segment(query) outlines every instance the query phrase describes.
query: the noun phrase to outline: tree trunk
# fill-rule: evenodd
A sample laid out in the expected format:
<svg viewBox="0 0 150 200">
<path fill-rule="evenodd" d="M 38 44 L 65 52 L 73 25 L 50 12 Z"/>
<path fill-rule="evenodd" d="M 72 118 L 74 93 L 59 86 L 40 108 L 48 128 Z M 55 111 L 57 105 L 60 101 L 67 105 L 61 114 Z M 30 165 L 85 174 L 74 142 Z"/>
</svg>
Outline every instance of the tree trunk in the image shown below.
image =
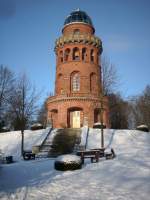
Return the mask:
<svg viewBox="0 0 150 200">
<path fill-rule="evenodd" d="M 23 156 L 24 148 L 24 130 L 21 130 L 21 156 Z"/>
</svg>

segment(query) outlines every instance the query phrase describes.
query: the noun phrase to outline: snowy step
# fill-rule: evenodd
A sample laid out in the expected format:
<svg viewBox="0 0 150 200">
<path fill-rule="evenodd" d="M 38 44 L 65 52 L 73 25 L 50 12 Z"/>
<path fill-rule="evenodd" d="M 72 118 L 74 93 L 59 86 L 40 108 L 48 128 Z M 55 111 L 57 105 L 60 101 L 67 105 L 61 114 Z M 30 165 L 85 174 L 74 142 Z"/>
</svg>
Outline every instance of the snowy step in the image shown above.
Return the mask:
<svg viewBox="0 0 150 200">
<path fill-rule="evenodd" d="M 49 154 L 52 156 L 56 156 L 68 153 L 70 153 L 74 152 L 74 148 L 76 144 L 77 146 L 80 142 L 81 129 L 74 129 L 66 128 L 64 129 L 58 129 L 57 134 L 55 136 L 53 140 Z"/>
<path fill-rule="evenodd" d="M 48 142 L 47 142 L 42 146 L 48 145 L 52 145 L 52 142 L 50 141 Z"/>
<path fill-rule="evenodd" d="M 45 148 L 44 148 L 39 151 L 42 152 L 46 152 L 50 151 L 51 147 L 47 148 L 49 147 Z"/>
<path fill-rule="evenodd" d="M 50 145 L 44 145 L 39 149 L 41 150 L 46 148 L 50 148 L 52 146 Z"/>
<path fill-rule="evenodd" d="M 48 152 L 41 152 L 37 154 L 36 157 L 37 158 L 44 158 L 48 157 Z"/>
<path fill-rule="evenodd" d="M 46 149 L 41 149 L 40 152 L 47 152 L 51 149 L 49 148 L 44 148 Z"/>
</svg>

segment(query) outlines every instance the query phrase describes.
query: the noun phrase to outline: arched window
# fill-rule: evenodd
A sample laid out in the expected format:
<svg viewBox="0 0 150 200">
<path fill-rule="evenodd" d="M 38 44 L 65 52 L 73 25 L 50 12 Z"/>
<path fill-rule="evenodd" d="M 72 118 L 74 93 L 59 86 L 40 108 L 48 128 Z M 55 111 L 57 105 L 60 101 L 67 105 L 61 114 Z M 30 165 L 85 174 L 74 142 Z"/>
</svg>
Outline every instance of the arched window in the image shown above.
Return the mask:
<svg viewBox="0 0 150 200">
<path fill-rule="evenodd" d="M 60 62 L 63 62 L 63 51 L 60 51 Z"/>
<path fill-rule="evenodd" d="M 64 61 L 68 61 L 69 59 L 70 49 L 67 48 L 65 51 L 64 57 Z"/>
<path fill-rule="evenodd" d="M 57 82 L 58 80 L 57 85 L 57 93 L 61 94 L 60 93 L 62 94 L 62 89 L 63 91 L 62 87 L 63 83 L 62 85 L 63 81 L 63 75 L 61 74 L 62 73 L 58 74 Z"/>
<path fill-rule="evenodd" d="M 72 91 L 80 91 L 80 76 L 78 72 L 77 72 L 73 74 L 72 77 Z"/>
<path fill-rule="evenodd" d="M 91 62 L 94 62 L 94 50 L 92 49 L 91 48 L 90 57 Z"/>
<path fill-rule="evenodd" d="M 73 60 L 79 60 L 80 58 L 80 53 L 79 48 L 75 47 L 73 50 Z"/>
<path fill-rule="evenodd" d="M 99 51 L 97 54 L 97 64 L 99 64 Z"/>
<path fill-rule="evenodd" d="M 92 93 L 95 92 L 97 86 L 96 82 L 97 78 L 95 73 L 91 73 L 90 76 L 90 90 Z"/>
<path fill-rule="evenodd" d="M 82 51 L 82 60 L 85 61 L 86 59 L 86 53 L 87 55 L 86 51 L 87 52 L 86 48 L 83 48 Z"/>
</svg>

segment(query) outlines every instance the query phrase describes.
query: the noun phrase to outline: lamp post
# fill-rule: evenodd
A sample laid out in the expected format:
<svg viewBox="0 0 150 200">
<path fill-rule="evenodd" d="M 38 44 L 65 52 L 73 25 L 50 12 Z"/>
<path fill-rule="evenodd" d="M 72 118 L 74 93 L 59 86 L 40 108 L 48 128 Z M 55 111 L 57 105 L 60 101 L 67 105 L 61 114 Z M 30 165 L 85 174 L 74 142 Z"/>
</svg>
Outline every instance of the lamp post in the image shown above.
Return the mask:
<svg viewBox="0 0 150 200">
<path fill-rule="evenodd" d="M 103 95 L 100 95 L 100 107 L 101 105 L 100 110 L 100 115 L 101 129 L 101 147 L 103 150 L 104 146 L 104 136 L 103 123 L 103 109 L 104 111 L 103 102 Z"/>
</svg>

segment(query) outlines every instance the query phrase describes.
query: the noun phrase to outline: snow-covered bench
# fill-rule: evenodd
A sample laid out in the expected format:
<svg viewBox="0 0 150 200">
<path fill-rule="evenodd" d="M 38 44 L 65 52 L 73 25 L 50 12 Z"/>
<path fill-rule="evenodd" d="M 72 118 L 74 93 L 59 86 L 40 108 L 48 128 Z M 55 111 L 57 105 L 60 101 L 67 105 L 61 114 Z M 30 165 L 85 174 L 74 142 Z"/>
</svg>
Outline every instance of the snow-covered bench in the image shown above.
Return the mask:
<svg viewBox="0 0 150 200">
<path fill-rule="evenodd" d="M 78 150 L 77 155 L 81 157 L 82 164 L 84 164 L 84 160 L 88 158 L 90 158 L 92 163 L 95 161 L 95 162 L 99 162 L 99 158 L 104 156 L 104 149 L 90 149 L 92 150 L 79 151 Z"/>
</svg>

